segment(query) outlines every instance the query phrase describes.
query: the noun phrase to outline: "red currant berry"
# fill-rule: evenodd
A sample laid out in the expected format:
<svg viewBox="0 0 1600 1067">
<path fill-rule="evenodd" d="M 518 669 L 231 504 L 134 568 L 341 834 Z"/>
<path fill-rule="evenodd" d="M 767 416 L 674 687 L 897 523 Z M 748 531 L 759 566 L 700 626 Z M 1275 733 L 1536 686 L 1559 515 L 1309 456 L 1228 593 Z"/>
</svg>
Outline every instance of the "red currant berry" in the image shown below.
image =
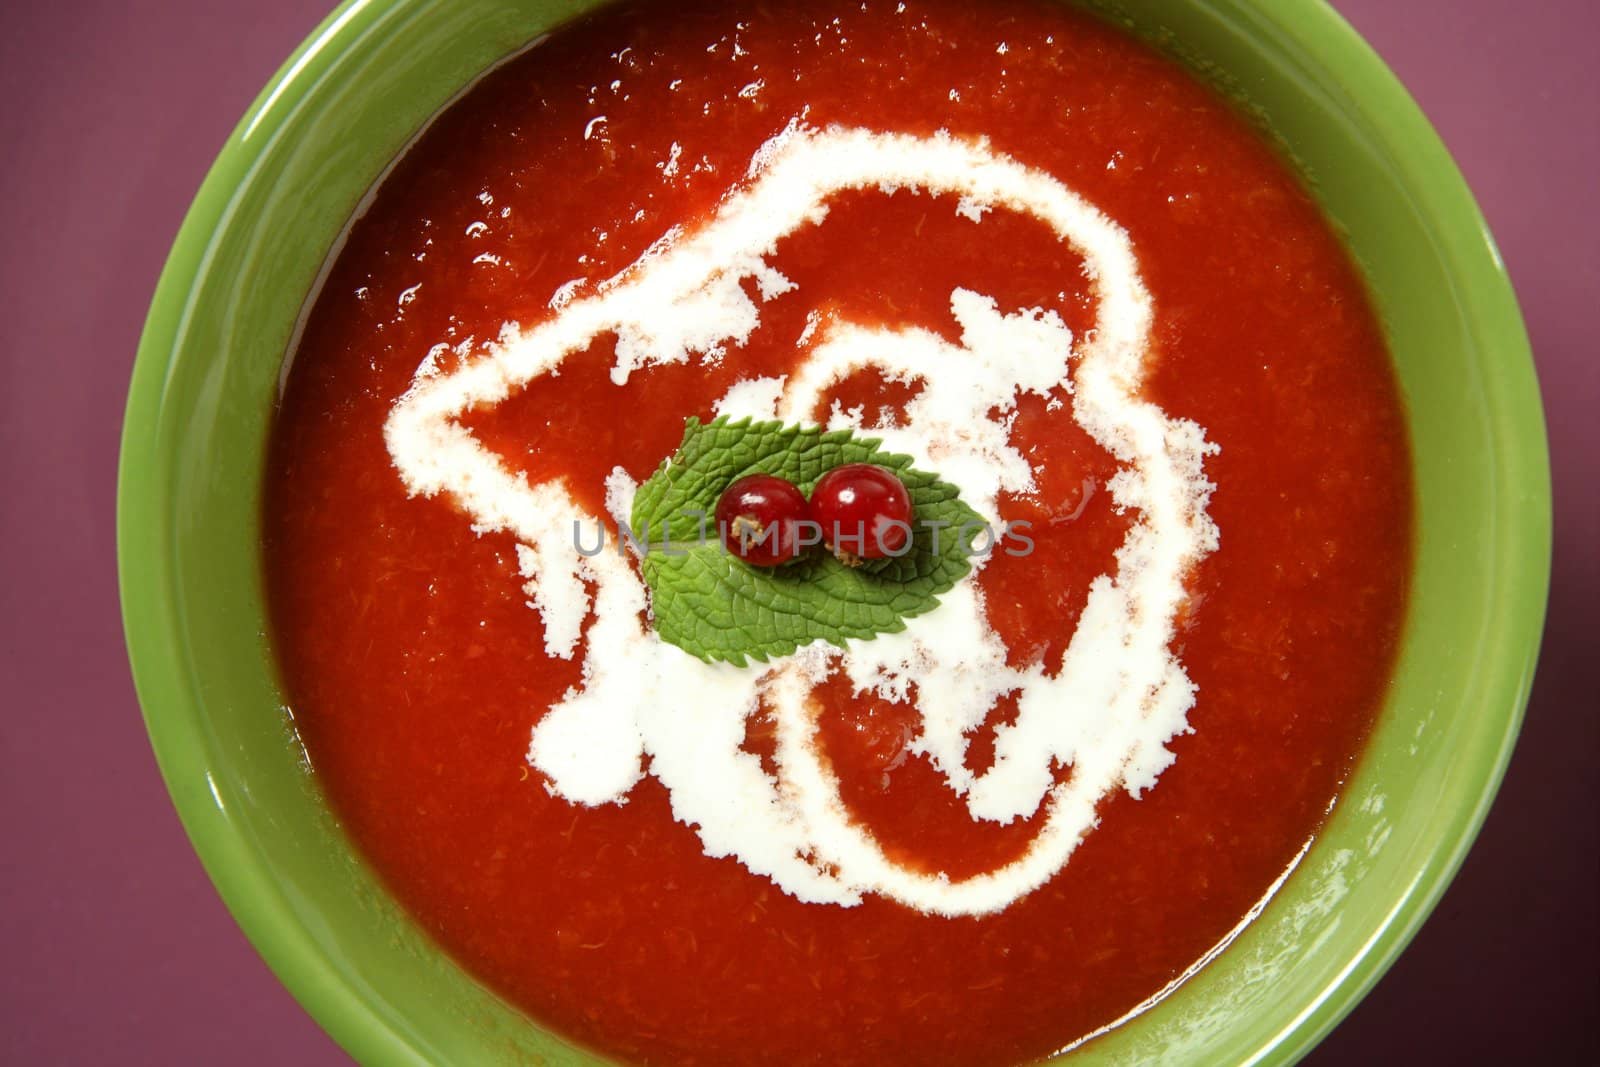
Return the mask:
<svg viewBox="0 0 1600 1067">
<path fill-rule="evenodd" d="M 823 475 L 813 488 L 810 500 L 812 516 L 821 527 L 824 541 L 844 563 L 854 566 L 863 560 L 903 554 L 911 542 L 913 511 L 910 496 L 904 485 L 891 471 L 877 465 L 857 463 L 839 466 Z"/>
<path fill-rule="evenodd" d="M 717 526 L 723 543 L 736 557 L 753 566 L 774 567 L 794 560 L 803 552 L 802 525 L 810 516 L 805 496 L 791 483 L 776 476 L 757 474 L 736 480 L 722 493 L 715 510 Z"/>
</svg>

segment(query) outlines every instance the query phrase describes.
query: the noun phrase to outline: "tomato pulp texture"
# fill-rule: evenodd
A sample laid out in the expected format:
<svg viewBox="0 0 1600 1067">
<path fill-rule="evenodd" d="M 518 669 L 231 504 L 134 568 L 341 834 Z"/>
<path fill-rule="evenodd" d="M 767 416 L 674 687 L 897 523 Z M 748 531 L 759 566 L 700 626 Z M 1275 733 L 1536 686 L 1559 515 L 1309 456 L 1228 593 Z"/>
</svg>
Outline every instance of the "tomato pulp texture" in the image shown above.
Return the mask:
<svg viewBox="0 0 1600 1067">
<path fill-rule="evenodd" d="M 542 1023 L 615 1057 L 655 1063 L 1011 1063 L 1045 1055 L 1120 1017 L 1181 974 L 1236 925 L 1317 829 L 1353 763 L 1387 683 L 1407 590 L 1412 501 L 1403 413 L 1382 337 L 1355 269 L 1289 168 L 1225 102 L 1167 59 L 1087 16 L 1026 2 L 824 3 L 809 5 L 707 4 L 612 8 L 558 34 L 492 74 L 438 119 L 388 178 L 331 268 L 297 351 L 270 453 L 264 539 L 277 652 L 305 750 L 343 826 L 415 918 L 475 974 Z M 706 858 L 692 828 L 673 822 L 664 788 L 647 777 L 622 805 L 581 808 L 552 796 L 524 760 L 532 725 L 580 676 L 578 662 L 547 658 L 508 535 L 478 536 L 447 499 L 409 499 L 385 450 L 381 423 L 427 351 L 550 318 L 552 294 L 574 278 L 585 291 L 630 263 L 668 229 L 705 219 L 764 142 L 795 118 L 897 131 L 972 135 L 1066 183 L 1129 230 L 1157 310 L 1147 394 L 1174 416 L 1196 419 L 1222 450 L 1207 461 L 1222 546 L 1197 568 L 1175 646 L 1200 693 L 1173 764 L 1141 799 L 1115 793 L 1067 867 L 1040 890 L 989 918 L 935 919 L 875 897 L 852 909 L 800 904 L 732 859 Z M 721 359 L 647 369 L 614 386 L 609 338 L 469 425 L 508 463 L 539 479 L 559 473 L 593 514 L 603 514 L 603 478 L 617 465 L 642 481 L 734 381 L 792 370 L 808 312 L 818 307 L 866 324 L 918 325 L 957 341 L 949 294 L 960 285 L 994 296 L 1002 309 L 1051 308 L 1081 337 L 1094 318 L 1079 259 L 1034 220 L 995 211 L 976 228 L 945 198 L 904 193 L 839 196 L 825 222 L 786 239 L 771 260 L 798 288 L 762 306 L 760 329 Z M 1000 501 L 1006 518 L 1031 520 L 1032 555 L 995 557 L 977 579 L 1014 662 L 1058 663 L 1094 576 L 1108 572 L 1127 527 L 1105 487 L 1116 466 L 1060 406 L 1032 396 L 1021 400 L 1012 435 L 1035 466 L 1038 493 Z M 905 751 L 917 723 L 909 706 L 856 697 L 841 680 L 823 686 L 822 740 L 853 812 L 896 857 L 962 877 L 1016 855 L 1037 822 L 975 825 L 929 764 Z M 864 373 L 841 384 L 829 399 L 891 418 L 913 391 Z M 771 723 L 753 718 L 746 746 L 770 751 Z M 972 744 L 975 767 L 992 760 L 992 721 Z"/>
</svg>

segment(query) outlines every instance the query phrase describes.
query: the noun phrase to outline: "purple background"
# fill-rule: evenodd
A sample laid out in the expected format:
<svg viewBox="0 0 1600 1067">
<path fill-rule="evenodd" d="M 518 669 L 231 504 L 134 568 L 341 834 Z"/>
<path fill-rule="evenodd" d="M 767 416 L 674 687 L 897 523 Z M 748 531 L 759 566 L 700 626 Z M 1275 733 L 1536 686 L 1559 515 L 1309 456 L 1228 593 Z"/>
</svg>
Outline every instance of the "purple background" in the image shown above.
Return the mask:
<svg viewBox="0 0 1600 1067">
<path fill-rule="evenodd" d="M 0 429 L 0 693 L 0 1061 L 7 1063 L 341 1063 L 346 1059 L 278 984 L 228 916 L 184 838 L 152 760 L 125 663 L 115 588 L 113 501 L 119 421 L 136 342 L 155 279 L 192 194 L 233 124 L 282 60 L 325 14 L 327 0 L 0 1 Z M 1555 571 L 1543 657 L 1522 742 L 1483 834 L 1439 909 L 1388 977 L 1308 1062 L 1600 1062 L 1593 1015 L 1600 1003 L 1596 814 L 1597 641 L 1600 433 L 1596 316 L 1600 284 L 1600 91 L 1593 54 L 1600 14 L 1592 0 L 1335 0 L 1414 92 L 1459 160 L 1495 231 L 1523 303 L 1547 402 L 1556 489 Z"/>
</svg>

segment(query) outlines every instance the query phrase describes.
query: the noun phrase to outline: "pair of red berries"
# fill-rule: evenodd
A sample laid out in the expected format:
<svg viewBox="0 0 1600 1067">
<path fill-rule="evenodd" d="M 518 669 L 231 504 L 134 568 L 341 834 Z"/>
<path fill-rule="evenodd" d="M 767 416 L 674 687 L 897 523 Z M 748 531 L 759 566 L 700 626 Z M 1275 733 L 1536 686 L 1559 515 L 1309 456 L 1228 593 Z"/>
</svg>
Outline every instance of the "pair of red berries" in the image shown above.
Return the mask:
<svg viewBox="0 0 1600 1067">
<path fill-rule="evenodd" d="M 730 552 L 751 566 L 775 567 L 795 560 L 819 540 L 848 565 L 902 553 L 911 540 L 912 502 L 904 484 L 888 469 L 873 464 L 855 463 L 836 467 L 824 474 L 813 488 L 809 501 L 792 482 L 772 475 L 758 474 L 743 477 L 730 484 L 718 501 L 715 515 L 721 537 Z"/>
</svg>

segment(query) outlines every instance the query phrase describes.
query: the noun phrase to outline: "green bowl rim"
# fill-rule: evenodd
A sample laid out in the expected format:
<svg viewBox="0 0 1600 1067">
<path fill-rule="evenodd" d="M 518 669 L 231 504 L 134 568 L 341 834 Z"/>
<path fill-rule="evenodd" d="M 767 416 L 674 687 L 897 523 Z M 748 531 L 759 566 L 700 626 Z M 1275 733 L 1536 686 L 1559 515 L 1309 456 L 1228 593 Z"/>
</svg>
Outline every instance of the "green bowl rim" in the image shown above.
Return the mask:
<svg viewBox="0 0 1600 1067">
<path fill-rule="evenodd" d="M 211 259 L 213 239 L 233 209 L 234 191 L 304 91 L 321 77 L 346 42 L 384 17 L 385 4 L 371 0 L 344 0 L 289 57 L 241 119 L 207 174 L 182 224 L 157 286 L 134 364 L 122 435 L 117 488 L 117 556 L 123 624 L 134 679 L 156 759 L 190 841 L 226 905 L 255 948 L 297 1000 L 345 1050 L 362 1062 L 426 1063 L 421 1050 L 387 1026 L 363 993 L 341 979 L 298 921 L 263 858 L 247 845 L 215 804 L 187 802 L 187 787 L 211 777 L 201 729 L 152 709 L 200 704 L 197 685 L 168 653 L 178 609 L 164 593 L 169 566 L 162 547 L 171 503 L 155 496 L 155 436 L 147 432 L 162 408 L 171 355 L 184 327 L 188 299 Z M 1491 234 L 1463 178 L 1439 137 L 1399 79 L 1326 0 L 1252 1 L 1257 14 L 1333 72 L 1395 154 L 1393 161 L 1409 178 L 1431 190 L 1425 211 L 1445 242 L 1475 336 L 1495 336 L 1501 343 L 1496 358 L 1485 361 L 1491 420 L 1500 433 L 1501 482 L 1517 486 L 1521 503 L 1495 527 L 1504 625 L 1490 684 L 1509 698 L 1501 735 L 1475 804 L 1438 838 L 1411 887 L 1330 987 L 1251 1059 L 1292 1062 L 1305 1054 L 1351 1010 L 1397 958 L 1443 894 L 1477 835 L 1509 762 L 1529 695 L 1548 587 L 1551 547 L 1551 503 L 1548 452 L 1532 354 L 1511 283 Z"/>
</svg>

